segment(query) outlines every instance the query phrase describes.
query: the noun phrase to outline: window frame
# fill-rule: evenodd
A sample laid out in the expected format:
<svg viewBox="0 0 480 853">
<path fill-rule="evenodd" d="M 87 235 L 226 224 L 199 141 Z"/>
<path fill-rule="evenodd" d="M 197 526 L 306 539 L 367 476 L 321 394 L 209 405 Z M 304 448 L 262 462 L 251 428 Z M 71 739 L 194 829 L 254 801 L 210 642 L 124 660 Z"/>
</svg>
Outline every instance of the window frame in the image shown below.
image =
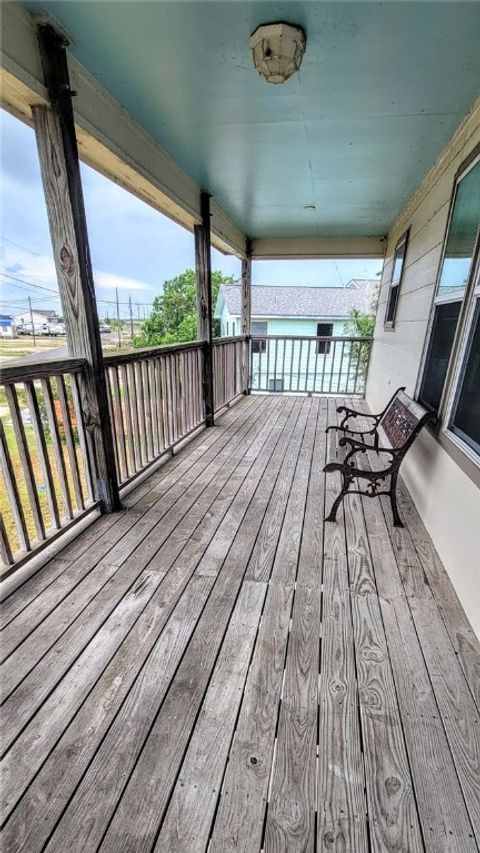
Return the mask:
<svg viewBox="0 0 480 853">
<path fill-rule="evenodd" d="M 450 229 L 460 182 L 480 161 L 480 143 L 472 151 L 460 166 L 455 175 L 450 200 L 449 211 L 443 241 L 429 317 L 415 391 L 415 399 L 428 409 L 430 407 L 422 401 L 421 394 L 437 307 L 448 303 L 461 302 L 460 310 L 438 409 L 436 425 L 426 428 L 439 436 L 443 436 L 457 447 L 474 465 L 476 469 L 480 469 L 480 454 L 464 439 L 452 429 L 455 414 L 467 361 L 477 306 L 480 299 L 480 221 L 478 225 L 468 277 L 462 293 L 457 295 L 447 294 L 438 294 Z"/>
<path fill-rule="evenodd" d="M 261 339 L 263 334 L 268 337 L 268 321 L 252 321 L 251 326 L 251 338 L 252 354 L 256 354 L 260 355 L 266 352 L 266 346 L 267 342 L 266 339 Z M 259 334 L 255 333 L 253 329 L 255 325 L 261 325 L 265 327 L 265 331 Z M 256 336 L 257 340 L 252 339 Z"/>
<path fill-rule="evenodd" d="M 316 337 L 333 337 L 334 323 L 329 321 L 317 321 L 316 326 Z M 331 341 L 322 341 L 316 340 L 315 353 L 317 355 L 327 355 L 330 353 L 331 345 Z M 329 326 L 331 330 L 330 335 L 318 335 L 318 326 Z M 324 349 L 320 349 L 323 345 Z"/>
<path fill-rule="evenodd" d="M 384 325 L 384 329 L 394 330 L 396 317 L 406 263 L 410 231 L 410 226 L 396 242 L 392 262 L 392 268 L 389 285 L 385 312 Z M 393 279 L 395 271 L 395 264 L 399 251 L 403 246 L 403 263 L 398 281 L 395 285 Z M 393 310 L 393 315 L 390 321 L 388 317 L 394 293 L 395 292 L 396 299 Z"/>
</svg>

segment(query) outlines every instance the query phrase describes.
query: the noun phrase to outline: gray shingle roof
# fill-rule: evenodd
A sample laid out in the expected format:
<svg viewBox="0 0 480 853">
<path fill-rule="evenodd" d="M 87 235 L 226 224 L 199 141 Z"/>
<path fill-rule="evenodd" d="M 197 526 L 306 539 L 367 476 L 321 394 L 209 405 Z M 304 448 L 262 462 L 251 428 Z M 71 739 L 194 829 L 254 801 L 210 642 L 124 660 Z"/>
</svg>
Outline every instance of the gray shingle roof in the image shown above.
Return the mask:
<svg viewBox="0 0 480 853">
<path fill-rule="evenodd" d="M 252 316 L 311 317 L 328 317 L 347 318 L 354 307 L 367 312 L 372 310 L 371 306 L 378 281 L 365 280 L 351 280 L 355 283 L 346 287 L 274 286 L 252 285 Z M 241 287 L 238 283 L 231 285 L 222 285 L 220 292 L 224 297 L 228 311 L 233 316 L 241 316 Z"/>
</svg>

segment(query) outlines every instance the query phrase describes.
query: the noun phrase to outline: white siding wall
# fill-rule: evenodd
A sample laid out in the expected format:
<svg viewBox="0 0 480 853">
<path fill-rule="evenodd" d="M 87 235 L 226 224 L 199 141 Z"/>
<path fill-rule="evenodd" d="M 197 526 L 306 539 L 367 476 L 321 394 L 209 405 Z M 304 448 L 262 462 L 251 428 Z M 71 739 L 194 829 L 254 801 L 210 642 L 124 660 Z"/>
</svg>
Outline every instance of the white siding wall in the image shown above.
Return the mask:
<svg viewBox="0 0 480 853">
<path fill-rule="evenodd" d="M 405 385 L 410 396 L 415 393 L 445 231 L 455 175 L 460 165 L 480 141 L 480 103 L 459 129 L 433 169 L 395 224 L 389 236 L 373 347 L 368 376 L 366 396 L 372 411 L 381 410 L 389 397 L 398 386 Z M 480 491 L 433 436 L 424 431 L 406 458 L 402 470 L 406 483 L 475 630 L 480 632 Z M 402 285 L 394 330 L 384 330 L 384 320 L 393 254 L 397 240 L 409 226 L 410 234 Z"/>
</svg>

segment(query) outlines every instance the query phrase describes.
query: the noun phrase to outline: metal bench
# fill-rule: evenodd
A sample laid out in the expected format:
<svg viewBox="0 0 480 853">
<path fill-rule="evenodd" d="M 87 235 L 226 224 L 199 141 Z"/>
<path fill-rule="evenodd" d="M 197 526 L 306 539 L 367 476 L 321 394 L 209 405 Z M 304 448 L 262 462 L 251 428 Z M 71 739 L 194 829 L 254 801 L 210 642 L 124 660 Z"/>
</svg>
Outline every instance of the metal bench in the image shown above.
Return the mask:
<svg viewBox="0 0 480 853">
<path fill-rule="evenodd" d="M 377 415 L 368 415 L 345 406 L 337 407 L 337 413 L 343 412 L 344 416 L 340 424 L 328 426 L 326 431 L 339 429 L 343 434 L 339 441 L 340 446 L 348 445 L 349 449 L 342 462 L 330 462 L 323 468 L 326 473 L 339 471 L 343 479 L 342 489 L 333 504 L 330 512 L 324 521 L 335 521 L 338 508 L 346 494 L 358 494 L 368 497 L 389 495 L 391 504 L 394 526 L 403 527 L 398 511 L 396 496 L 396 488 L 399 470 L 404 457 L 417 436 L 426 423 L 435 419 L 434 413 L 429 412 L 407 395 L 404 388 L 399 388 L 392 397 L 383 411 Z M 373 420 L 373 426 L 367 430 L 350 429 L 347 424 L 354 416 Z M 373 453 L 373 466 L 368 468 L 360 466 L 355 456 L 367 452 Z M 354 488 L 356 479 L 369 481 L 366 489 Z M 353 435 L 364 437 L 368 436 L 373 439 L 373 443 L 366 442 Z"/>
</svg>

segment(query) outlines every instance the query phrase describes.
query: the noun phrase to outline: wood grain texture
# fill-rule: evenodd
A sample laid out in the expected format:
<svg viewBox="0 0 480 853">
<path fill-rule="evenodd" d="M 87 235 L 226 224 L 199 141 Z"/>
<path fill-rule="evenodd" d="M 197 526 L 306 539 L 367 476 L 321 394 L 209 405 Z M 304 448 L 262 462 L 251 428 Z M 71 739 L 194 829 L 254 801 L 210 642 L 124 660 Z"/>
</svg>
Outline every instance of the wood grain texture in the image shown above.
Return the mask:
<svg viewBox="0 0 480 853">
<path fill-rule="evenodd" d="M 336 400 L 252 396 L 247 397 L 129 495 L 123 513 L 99 520 L 5 602 L 4 629 L 11 660 L 19 662 L 18 682 L 13 667 L 5 671 L 14 689 L 2 712 L 7 715 L 2 795 L 5 823 L 0 844 L 5 853 L 59 851 L 227 853 L 407 851 L 413 853 L 479 853 L 474 831 L 476 784 L 474 699 L 465 674 L 476 661 L 471 646 L 464 664 L 455 653 L 456 619 L 453 604 L 446 622 L 439 606 L 449 608 L 448 585 L 432 590 L 438 566 L 426 573 L 427 550 L 408 539 L 395 546 L 389 515 L 377 500 L 348 499 L 340 524 L 323 526 L 324 511 L 337 487 L 323 477 L 323 462 L 337 450 L 327 446 L 323 428 L 335 415 Z M 186 365 L 178 362 L 182 383 L 188 384 Z M 183 406 L 177 426 L 188 423 L 188 410 Z M 415 560 L 419 561 L 432 586 L 426 583 Z M 466 629 L 459 613 L 459 632 Z"/>
<path fill-rule="evenodd" d="M 362 853 L 368 851 L 364 766 L 358 710 L 358 690 L 356 680 L 352 622 L 349 601 L 344 509 L 342 507 L 337 523 L 325 523 L 324 538 L 322 641 L 320 676 L 318 794 L 318 821 L 317 850 L 322 853 L 337 851 L 344 853 Z M 325 489 L 325 506 L 327 512 L 339 488 L 339 477 L 327 475 Z M 327 460 L 334 459 L 337 451 L 335 431 L 328 433 Z M 334 400 L 328 403 L 328 423 L 335 423 L 337 418 Z"/>
</svg>

